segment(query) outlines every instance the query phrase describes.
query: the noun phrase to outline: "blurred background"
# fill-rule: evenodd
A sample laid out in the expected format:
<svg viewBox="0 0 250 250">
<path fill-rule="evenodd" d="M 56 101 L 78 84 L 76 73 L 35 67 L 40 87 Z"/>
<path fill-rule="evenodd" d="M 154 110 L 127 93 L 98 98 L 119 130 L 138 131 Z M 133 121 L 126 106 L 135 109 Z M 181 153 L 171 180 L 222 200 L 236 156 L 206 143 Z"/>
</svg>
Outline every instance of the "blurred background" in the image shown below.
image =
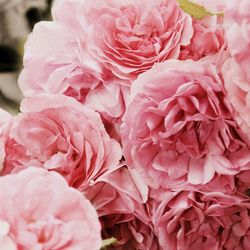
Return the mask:
<svg viewBox="0 0 250 250">
<path fill-rule="evenodd" d="M 32 30 L 35 24 L 36 23 L 42 20 L 49 20 L 52 0 L 0 0 L 0 108 L 2 108 L 13 114 L 18 113 L 20 102 L 23 98 L 17 84 L 17 80 L 22 67 L 23 47 L 28 35 Z"/>
</svg>

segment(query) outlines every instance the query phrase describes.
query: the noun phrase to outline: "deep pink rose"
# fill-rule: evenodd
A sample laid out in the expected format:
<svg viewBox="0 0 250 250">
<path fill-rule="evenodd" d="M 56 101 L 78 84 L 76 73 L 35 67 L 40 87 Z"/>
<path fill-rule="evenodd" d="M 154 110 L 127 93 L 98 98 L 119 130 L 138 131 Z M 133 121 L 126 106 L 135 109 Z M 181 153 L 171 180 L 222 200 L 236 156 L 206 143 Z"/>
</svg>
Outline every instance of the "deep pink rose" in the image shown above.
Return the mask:
<svg viewBox="0 0 250 250">
<path fill-rule="evenodd" d="M 78 18 L 84 15 L 86 19 L 82 23 L 88 26 L 88 47 L 96 58 L 100 62 L 115 75 L 123 79 L 133 79 L 143 72 L 152 67 L 155 62 L 164 61 L 171 58 L 178 58 L 180 51 L 180 46 L 184 45 L 188 45 L 193 34 L 192 21 L 191 17 L 182 11 L 175 0 L 156 0 L 152 1 L 144 0 L 133 1 L 129 0 L 124 1 L 116 0 L 108 0 L 86 1 L 79 0 L 72 3 L 79 6 L 72 15 Z M 67 0 L 61 1 L 56 1 L 53 11 L 55 19 L 67 23 L 67 20 L 63 13 L 69 3 Z"/>
<path fill-rule="evenodd" d="M 0 236 L 1 250 L 49 250 L 64 249 L 73 250 L 94 249 L 99 250 L 101 245 L 101 228 L 96 211 L 89 201 L 79 192 L 74 189 L 69 187 L 63 178 L 57 173 L 35 168 L 29 168 L 17 174 L 8 175 L 4 177 L 0 177 Z"/>
<path fill-rule="evenodd" d="M 90 55 L 86 49 L 86 34 L 84 29 L 80 30 L 77 24 L 68 27 L 57 21 L 52 22 L 41 22 L 37 24 L 29 37 L 25 47 L 24 62 L 24 68 L 19 78 L 19 85 L 24 95 L 28 97 L 41 93 L 62 94 L 73 97 L 80 102 L 94 109 L 99 112 L 104 120 L 115 121 L 119 119 L 124 112 L 126 99 L 129 89 L 126 85 L 126 81 L 121 81 L 106 70 L 94 59 Z"/>
<path fill-rule="evenodd" d="M 202 249 L 217 250 L 226 249 L 230 250 L 234 249 L 241 250 L 250 248 L 250 220 L 249 216 L 250 208 L 249 198 L 238 195 L 227 195 L 217 192 L 207 193 L 183 191 L 179 193 L 165 193 L 164 201 L 159 202 L 155 202 L 153 210 L 153 221 L 157 232 L 159 236 L 160 245 L 165 249 L 172 250 L 198 250 Z"/>
<path fill-rule="evenodd" d="M 223 175 L 234 175 L 242 170 L 250 168 L 250 151 L 241 135 L 236 123 L 233 118 L 232 109 L 225 95 L 222 81 L 214 65 L 206 61 L 183 61 L 171 60 L 157 65 L 147 72 L 143 74 L 133 83 L 130 103 L 125 113 L 121 130 L 124 155 L 129 167 L 138 169 L 148 185 L 154 188 L 162 187 L 171 188 L 185 183 L 196 184 L 206 184 Z"/>
<path fill-rule="evenodd" d="M 4 160 L 2 174 L 6 174 L 17 171 L 30 166 L 34 166 L 56 171 L 63 175 L 71 186 L 82 188 L 88 186 L 90 182 L 94 180 L 109 169 L 114 169 L 119 163 L 121 156 L 121 150 L 119 143 L 109 137 L 98 114 L 92 110 L 84 107 L 72 98 L 61 95 L 54 95 L 42 94 L 23 101 L 21 107 L 22 112 L 18 116 L 13 118 L 3 138 L 5 145 L 5 153 L 6 155 Z"/>
<path fill-rule="evenodd" d="M 200 20 L 193 19 L 193 25 L 194 33 L 189 45 L 181 47 L 181 52 L 179 58 L 183 60 L 189 59 L 198 60 L 206 56 L 215 54 L 226 49 L 226 42 L 224 36 L 224 31 L 223 22 L 221 17 L 213 16 L 208 16 Z"/>
<path fill-rule="evenodd" d="M 250 46 L 250 0 L 240 0 L 238 1 L 226 1 L 225 18 L 225 26 L 226 36 L 228 43 L 229 51 L 231 54 L 232 58 L 228 59 L 224 65 L 223 69 L 223 73 L 225 80 L 225 86 L 228 93 L 229 98 L 235 110 L 236 114 L 236 118 L 239 125 L 245 133 L 248 138 L 248 142 L 250 146 L 250 74 L 250 52 L 249 54 Z"/>
<path fill-rule="evenodd" d="M 94 185 L 88 189 L 86 193 L 88 200 L 89 198 L 97 211 L 102 225 L 102 235 L 103 239 L 114 237 L 117 239 L 117 243 L 108 249 L 112 249 L 147 250 L 156 250 L 160 249 L 157 238 L 152 227 L 151 219 L 148 212 L 147 207 L 144 203 L 147 201 L 148 189 L 136 172 L 137 171 L 127 169 L 125 166 L 121 166 L 120 168 L 104 175 L 97 180 Z"/>
</svg>

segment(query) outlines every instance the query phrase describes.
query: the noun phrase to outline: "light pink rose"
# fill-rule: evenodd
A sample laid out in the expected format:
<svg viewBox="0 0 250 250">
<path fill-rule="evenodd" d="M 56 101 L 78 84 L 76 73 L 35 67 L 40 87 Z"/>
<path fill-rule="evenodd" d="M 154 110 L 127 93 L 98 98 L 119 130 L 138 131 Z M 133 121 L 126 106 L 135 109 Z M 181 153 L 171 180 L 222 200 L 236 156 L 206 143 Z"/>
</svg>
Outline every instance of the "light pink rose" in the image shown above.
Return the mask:
<svg viewBox="0 0 250 250">
<path fill-rule="evenodd" d="M 63 178 L 57 173 L 31 167 L 19 173 L 6 176 L 0 178 L 0 240 L 4 245 L 1 244 L 1 249 L 6 250 L 23 250 L 28 249 L 37 250 L 66 249 L 71 250 L 96 249 L 100 249 L 101 243 L 101 227 L 95 209 L 86 198 L 74 189 L 69 187 Z"/>
<path fill-rule="evenodd" d="M 117 243 L 108 249 L 154 250 L 158 250 L 159 248 L 158 240 L 152 228 L 151 218 L 149 216 L 147 207 L 144 203 L 147 201 L 148 191 L 147 187 L 135 170 L 129 170 L 126 166 L 122 166 L 118 169 L 110 172 L 100 177 L 90 189 L 86 191 L 87 198 L 90 199 L 97 211 L 102 225 L 102 233 L 103 239 L 114 237 L 117 239 Z"/>
<path fill-rule="evenodd" d="M 228 98 L 232 104 L 235 111 L 235 118 L 237 122 L 240 127 L 245 133 L 248 145 L 250 146 L 250 116 L 248 115 L 250 112 L 250 78 L 248 79 L 243 69 L 240 64 L 238 64 L 234 58 L 230 58 L 224 63 L 223 68 L 223 75 Z"/>
<path fill-rule="evenodd" d="M 206 56 L 215 54 L 226 49 L 226 42 L 224 36 L 224 30 L 222 18 L 217 16 L 208 16 L 200 20 L 193 19 L 193 25 L 194 33 L 189 45 L 181 47 L 181 52 L 179 58 L 183 60 L 189 59 L 198 60 Z"/>
<path fill-rule="evenodd" d="M 56 171 L 63 175 L 71 186 L 84 188 L 107 170 L 116 168 L 121 157 L 121 149 L 119 143 L 109 137 L 98 114 L 92 110 L 84 107 L 72 98 L 61 95 L 57 95 L 41 94 L 24 100 L 21 105 L 22 112 L 16 117 L 14 117 L 5 133 L 5 151 L 6 155 L 4 160 L 2 174 L 6 174 L 21 170 L 30 166 L 34 166 Z"/>
<path fill-rule="evenodd" d="M 75 92 L 80 92 L 74 97 L 80 101 L 84 99 L 84 92 L 94 88 L 98 85 L 101 79 L 101 68 L 97 62 L 90 57 L 84 50 L 84 46 L 86 39 L 86 35 L 84 29 L 80 35 L 76 30 L 72 30 L 55 21 L 53 22 L 39 22 L 35 27 L 33 31 L 29 36 L 27 43 L 25 44 L 24 65 L 24 69 L 19 80 L 19 84 L 25 96 L 31 96 L 37 93 L 44 92 L 48 92 L 53 94 L 62 93 L 70 89 L 75 89 Z"/>
<path fill-rule="evenodd" d="M 250 48 L 250 12 L 249 14 L 250 2 L 247 0 L 239 0 L 238 2 L 232 1 L 226 1 L 225 18 L 225 31 L 228 44 L 231 54 L 241 66 L 246 74 L 248 79 L 250 78 L 249 66 L 250 60 L 249 50 Z"/>
<path fill-rule="evenodd" d="M 155 1 L 141 0 L 134 1 L 128 0 L 124 1 L 118 0 L 108 0 L 86 1 L 79 0 L 70 2 L 79 6 L 72 15 L 78 18 L 84 15 L 86 20 L 80 20 L 83 24 L 88 26 L 88 47 L 96 58 L 100 62 L 115 75 L 123 79 L 133 79 L 143 72 L 152 67 L 155 62 L 164 61 L 171 58 L 178 58 L 180 51 L 180 46 L 184 45 L 188 45 L 193 34 L 192 21 L 191 17 L 182 11 L 175 0 L 153 0 Z M 63 13 L 70 1 L 65 0 L 56 1 L 53 11 L 54 18 L 60 21 L 67 22 Z"/>
<path fill-rule="evenodd" d="M 133 84 L 131 92 L 131 100 L 124 116 L 121 132 L 124 156 L 129 167 L 138 169 L 148 185 L 154 188 L 162 187 L 171 188 L 188 183 L 195 185 L 206 184 L 223 175 L 234 175 L 245 169 L 250 169 L 250 151 L 245 143 L 232 114 L 232 109 L 225 95 L 223 84 L 215 66 L 208 61 L 185 61 L 169 60 L 169 61 L 156 65 L 150 70 L 139 77 Z"/>
<path fill-rule="evenodd" d="M 223 68 L 223 73 L 225 80 L 225 86 L 228 93 L 229 98 L 235 110 L 236 114 L 236 118 L 239 125 L 245 133 L 248 138 L 248 142 L 250 146 L 250 114 L 250 104 L 250 53 L 249 54 L 250 46 L 250 1 L 246 0 L 241 0 L 237 1 L 226 1 L 225 20 L 225 26 L 226 36 L 228 43 L 229 50 L 231 54 L 232 58 L 228 59 L 225 64 Z"/>
<path fill-rule="evenodd" d="M 2 126 L 11 119 L 11 115 L 6 111 L 1 108 L 0 109 L 0 118 L 1 116 L 0 123 L 0 127 L 2 130 Z"/>
<path fill-rule="evenodd" d="M 0 173 L 1 173 L 5 156 L 5 144 L 4 135 L 4 131 L 8 125 L 12 117 L 11 114 L 10 114 L 4 110 L 0 108 L 0 141 Z"/>
<path fill-rule="evenodd" d="M 0 219 L 0 245 L 2 250 L 17 250 L 17 247 L 15 243 L 8 235 L 10 231 L 10 227 L 9 223 Z"/>
<path fill-rule="evenodd" d="M 25 97 L 29 97 L 41 93 L 62 94 L 73 97 L 80 102 L 94 109 L 100 113 L 105 121 L 118 121 L 124 112 L 126 99 L 129 89 L 126 85 L 126 81 L 121 81 L 106 70 L 94 59 L 90 55 L 87 51 L 85 46 L 86 40 L 86 34 L 84 29 L 80 29 L 79 24 L 68 26 L 57 21 L 52 22 L 41 22 L 36 25 L 25 46 L 24 63 L 24 68 L 19 78 L 19 85 Z M 98 97 L 99 101 L 95 102 Z"/>
<path fill-rule="evenodd" d="M 211 250 L 230 249 L 236 249 L 238 250 L 249 249 L 250 245 L 250 220 L 249 216 L 250 208 L 249 198 L 238 195 L 227 195 L 217 192 L 207 193 L 183 191 L 179 193 L 166 193 L 163 201 L 159 202 L 155 202 L 153 210 L 153 221 L 157 232 L 159 236 L 159 240 L 160 244 L 163 248 L 167 246 L 167 250 L 194 250 L 207 249 Z"/>
<path fill-rule="evenodd" d="M 225 0 L 188 0 L 191 2 L 201 6 L 205 8 L 207 12 L 210 12 L 211 14 L 207 14 L 204 18 L 200 20 L 193 18 L 193 24 L 194 34 L 189 45 L 185 46 L 182 46 L 180 55 L 180 59 L 183 60 L 190 59 L 197 60 L 201 58 L 209 55 L 213 55 L 219 52 L 224 51 L 227 47 L 227 43 L 225 37 L 224 17 L 223 15 L 225 8 Z"/>
</svg>

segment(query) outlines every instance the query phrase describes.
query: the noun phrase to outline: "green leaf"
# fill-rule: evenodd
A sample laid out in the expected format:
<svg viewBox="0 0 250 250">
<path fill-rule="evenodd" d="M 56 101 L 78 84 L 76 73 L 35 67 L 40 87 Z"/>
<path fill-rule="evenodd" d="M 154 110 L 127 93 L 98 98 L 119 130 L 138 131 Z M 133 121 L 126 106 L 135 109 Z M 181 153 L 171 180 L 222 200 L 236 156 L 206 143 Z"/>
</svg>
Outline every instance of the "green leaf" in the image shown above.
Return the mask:
<svg viewBox="0 0 250 250">
<path fill-rule="evenodd" d="M 104 249 L 109 246 L 116 243 L 118 241 L 113 237 L 108 239 L 102 240 L 102 245 L 101 249 Z"/>
<path fill-rule="evenodd" d="M 205 9 L 204 7 L 197 4 L 193 3 L 188 0 L 177 0 L 178 4 L 179 2 L 180 7 L 182 10 L 196 19 L 202 19 L 207 16 L 217 15 L 219 16 L 223 16 L 224 13 L 223 12 L 217 13 L 213 13 Z"/>
</svg>

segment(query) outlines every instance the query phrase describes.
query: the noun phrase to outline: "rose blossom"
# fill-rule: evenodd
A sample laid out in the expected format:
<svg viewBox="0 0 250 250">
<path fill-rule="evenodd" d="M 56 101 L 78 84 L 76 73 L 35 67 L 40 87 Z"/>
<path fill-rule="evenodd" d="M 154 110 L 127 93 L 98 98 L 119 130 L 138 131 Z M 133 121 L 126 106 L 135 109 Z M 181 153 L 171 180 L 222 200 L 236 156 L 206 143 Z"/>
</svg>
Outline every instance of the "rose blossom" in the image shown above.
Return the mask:
<svg viewBox="0 0 250 250">
<path fill-rule="evenodd" d="M 250 114 L 250 70 L 249 72 L 250 64 L 250 56 L 249 52 L 250 48 L 250 2 L 247 0 L 240 0 L 236 2 L 234 1 L 226 1 L 225 16 L 225 26 L 226 36 L 228 43 L 229 50 L 231 54 L 232 58 L 228 59 L 224 65 L 223 69 L 223 73 L 225 80 L 225 86 L 228 93 L 229 98 L 235 110 L 236 114 L 236 118 L 239 125 L 248 137 L 248 142 L 250 146 L 250 116 L 245 114 Z"/>
<path fill-rule="evenodd" d="M 193 19 L 193 25 L 194 33 L 189 45 L 181 47 L 181 52 L 179 58 L 183 60 L 189 59 L 198 60 L 206 56 L 215 54 L 226 49 L 226 42 L 224 36 L 224 30 L 222 18 L 217 16 L 208 16 L 200 20 Z"/>
<path fill-rule="evenodd" d="M 166 193 L 163 201 L 159 202 L 155 202 L 154 207 L 153 221 L 157 232 L 159 236 L 159 240 L 160 244 L 163 248 L 167 246 L 168 250 L 189 250 L 209 249 L 213 250 L 226 249 L 249 249 L 250 245 L 250 217 L 249 219 L 250 206 L 249 199 L 243 196 L 237 195 L 227 195 L 217 192 L 207 193 L 183 191 L 179 193 Z"/>
<path fill-rule="evenodd" d="M 75 187 L 79 187 L 84 188 L 92 181 L 109 169 L 116 168 L 121 157 L 121 151 L 119 143 L 109 137 L 98 114 L 92 110 L 84 107 L 72 98 L 61 95 L 55 95 L 41 94 L 24 100 L 21 105 L 22 112 L 17 117 L 13 118 L 5 132 L 3 138 L 5 145 L 5 156 L 2 175 L 18 171 L 30 166 L 34 166 L 57 171 L 65 177 L 69 184 Z"/>
<path fill-rule="evenodd" d="M 235 59 L 241 66 L 246 74 L 248 79 L 250 78 L 249 67 L 250 57 L 249 53 L 250 45 L 250 12 L 249 14 L 250 2 L 247 0 L 239 0 L 238 2 L 230 1 L 226 1 L 225 18 L 225 31 L 228 44 L 231 54 Z"/>
<path fill-rule="evenodd" d="M 14 242 L 8 235 L 10 230 L 10 225 L 5 221 L 0 220 L 0 245 L 2 250 L 17 250 L 16 244 Z"/>
<path fill-rule="evenodd" d="M 237 185 L 237 191 L 246 195 L 250 197 L 250 170 L 246 170 L 248 171 L 243 171 L 236 175 L 235 177 Z"/>
<path fill-rule="evenodd" d="M 29 97 L 41 93 L 62 94 L 73 97 L 80 102 L 98 111 L 105 120 L 116 120 L 120 118 L 124 112 L 126 99 L 129 89 L 124 81 L 122 81 L 113 76 L 96 61 L 92 58 L 85 48 L 86 38 L 86 34 L 84 29 L 80 29 L 79 24 L 76 23 L 72 26 L 67 26 L 57 21 L 52 22 L 41 22 L 36 25 L 25 46 L 24 63 L 24 68 L 19 78 L 19 85 L 25 97 Z M 99 101 L 96 101 L 97 97 Z"/>
<path fill-rule="evenodd" d="M 19 84 L 25 96 L 31 96 L 37 93 L 44 92 L 48 92 L 53 94 L 62 93 L 69 90 L 70 87 L 77 92 L 74 97 L 80 101 L 82 101 L 84 97 L 80 96 L 89 89 L 95 88 L 99 83 L 101 79 L 101 68 L 98 63 L 93 60 L 84 50 L 84 44 L 86 37 L 84 30 L 79 34 L 77 31 L 79 29 L 72 30 L 55 21 L 53 22 L 40 22 L 36 24 L 25 45 L 24 64 L 24 69 L 19 80 Z"/>
<path fill-rule="evenodd" d="M 5 154 L 5 143 L 3 138 L 4 138 L 3 134 L 4 134 L 5 127 L 7 127 L 12 117 L 9 113 L 4 110 L 0 108 L 0 140 L 0 173 L 1 173 L 3 165 Z"/>
<path fill-rule="evenodd" d="M 64 16 L 64 11 L 70 4 L 79 6 L 72 8 L 75 12 L 71 15 L 79 19 L 82 24 L 88 26 L 88 47 L 99 62 L 103 63 L 107 69 L 111 70 L 113 74 L 123 79 L 134 79 L 139 74 L 151 68 L 155 62 L 159 62 L 171 58 L 178 58 L 180 51 L 180 46 L 184 45 L 188 45 L 193 34 L 192 21 L 191 17 L 182 11 L 175 0 L 157 0 L 153 1 L 141 0 L 134 1 L 128 0 L 124 1 L 116 0 L 110 0 L 86 1 L 80 0 L 76 1 L 60 0 L 55 3 L 53 10 L 54 19 L 68 23 L 68 18 Z M 83 16 L 85 16 L 85 20 L 82 20 Z"/>
<path fill-rule="evenodd" d="M 90 199 L 97 211 L 102 225 L 102 235 L 103 239 L 114 237 L 117 239 L 117 243 L 108 249 L 154 250 L 160 250 L 158 240 L 154 232 L 146 204 L 144 204 L 147 200 L 148 190 L 140 177 L 136 172 L 136 170 L 131 170 L 124 166 L 114 171 L 111 171 L 100 177 L 95 183 L 95 184 L 85 191 L 88 199 Z"/>
<path fill-rule="evenodd" d="M 224 18 L 223 14 L 225 9 L 225 0 L 188 0 L 191 2 L 200 6 L 204 7 L 208 13 L 205 17 L 200 20 L 193 18 L 193 25 L 194 33 L 189 45 L 185 46 L 182 46 L 180 55 L 180 59 L 183 60 L 190 59 L 197 60 L 203 57 L 216 54 L 217 53 L 223 51 L 227 48 L 227 42 L 225 36 Z"/>
<path fill-rule="evenodd" d="M 222 175 L 234 175 L 242 170 L 250 168 L 250 151 L 244 141 L 231 112 L 232 110 L 225 95 L 223 84 L 215 66 L 208 61 L 182 61 L 172 60 L 157 65 L 153 68 L 139 77 L 133 84 L 131 94 L 131 100 L 124 116 L 121 132 L 124 156 L 129 167 L 138 169 L 148 185 L 154 188 L 162 186 L 167 188 L 186 183 L 195 184 L 207 184 Z"/>
<path fill-rule="evenodd" d="M 21 250 L 28 249 L 37 250 L 66 249 L 70 250 L 96 249 L 100 249 L 101 243 L 101 237 L 100 233 L 101 229 L 96 212 L 94 208 L 87 199 L 76 190 L 69 187 L 63 178 L 57 173 L 35 168 L 29 168 L 19 173 L 6 176 L 0 178 L 0 198 L 1 202 L 0 211 L 0 223 L 1 227 L 0 234 L 0 242 L 3 232 L 5 235 L 5 244 L 9 244 L 13 248 L 4 248 L 4 250 L 17 249 Z M 16 248 L 12 246 L 15 242 Z"/>
</svg>

